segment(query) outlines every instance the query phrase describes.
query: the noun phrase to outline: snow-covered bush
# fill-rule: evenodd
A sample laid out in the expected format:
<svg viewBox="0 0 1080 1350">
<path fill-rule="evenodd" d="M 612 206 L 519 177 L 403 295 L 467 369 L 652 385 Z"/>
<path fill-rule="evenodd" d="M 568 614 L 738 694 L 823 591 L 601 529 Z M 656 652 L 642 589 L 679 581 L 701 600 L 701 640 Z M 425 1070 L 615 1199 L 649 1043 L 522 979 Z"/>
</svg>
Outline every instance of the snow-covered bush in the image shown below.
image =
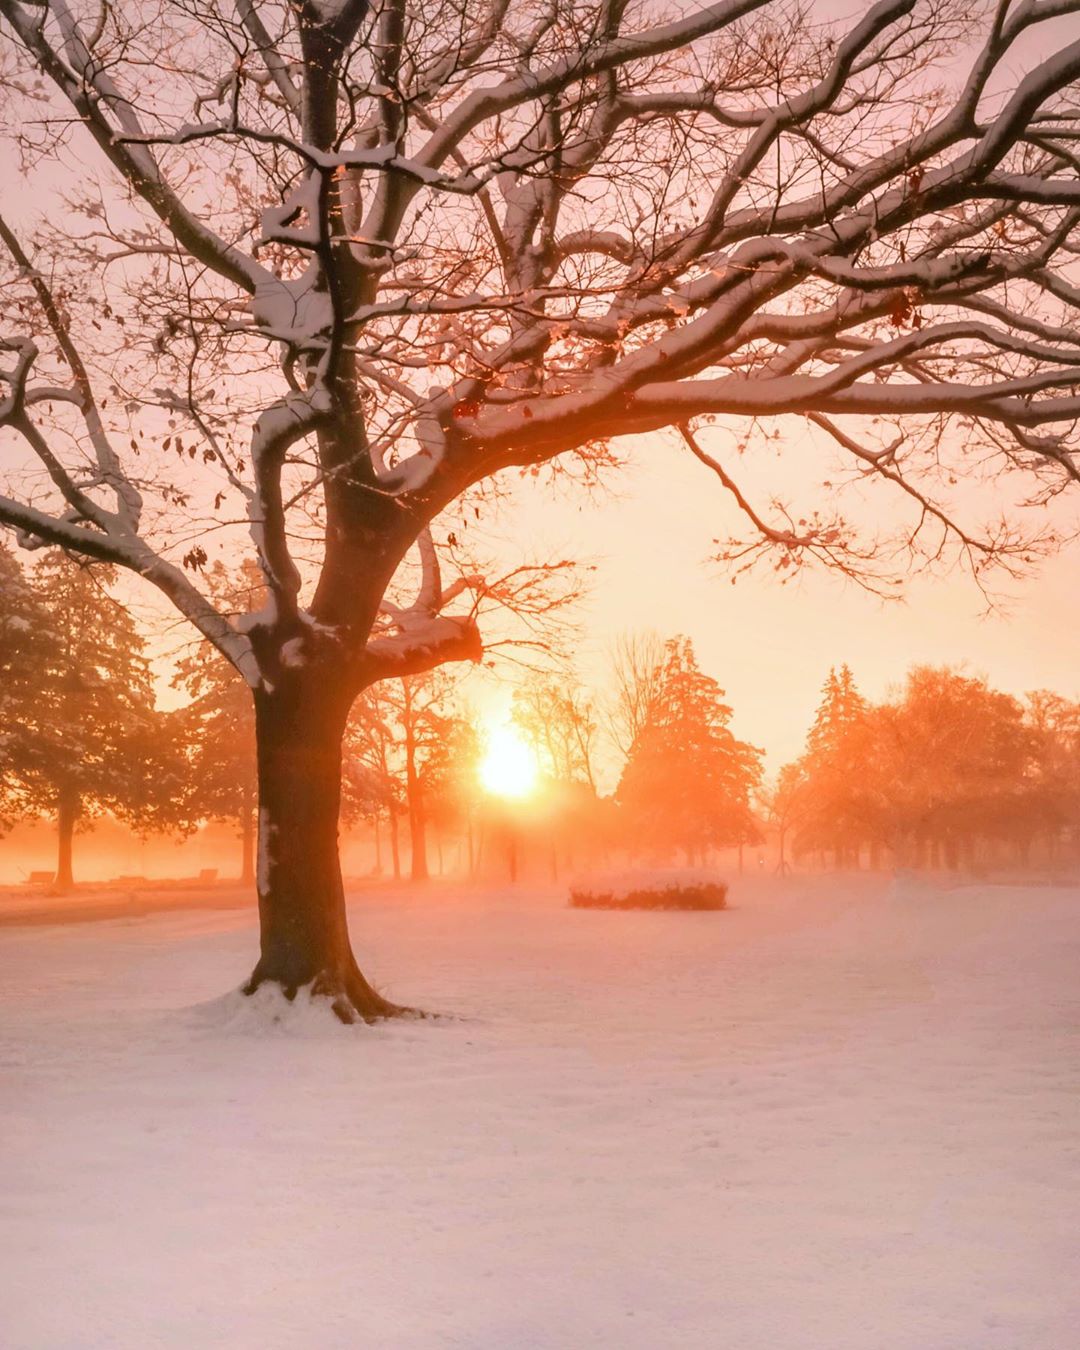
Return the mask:
<svg viewBox="0 0 1080 1350">
<path fill-rule="evenodd" d="M 579 908 L 683 910 L 720 910 L 726 908 L 727 884 L 711 873 L 698 871 L 685 870 L 663 872 L 639 871 L 616 875 L 582 879 L 571 884 L 569 905 Z"/>
</svg>

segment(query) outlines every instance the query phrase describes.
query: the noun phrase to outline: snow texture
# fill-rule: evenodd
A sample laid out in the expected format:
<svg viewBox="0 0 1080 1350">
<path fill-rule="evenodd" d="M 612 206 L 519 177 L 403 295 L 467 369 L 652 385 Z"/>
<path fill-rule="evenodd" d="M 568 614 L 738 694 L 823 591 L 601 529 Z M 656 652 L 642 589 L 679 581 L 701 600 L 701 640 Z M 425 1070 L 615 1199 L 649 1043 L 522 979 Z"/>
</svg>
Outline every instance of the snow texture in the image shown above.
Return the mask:
<svg viewBox="0 0 1080 1350">
<path fill-rule="evenodd" d="M 268 274 L 260 278 L 249 307 L 255 323 L 267 336 L 300 346 L 311 345 L 319 335 L 327 334 L 333 322 L 332 304 L 329 294 L 318 287 L 320 272 L 317 263 L 311 263 L 299 277 L 288 281 Z"/>
<path fill-rule="evenodd" d="M 1076 1112 L 1080 1042 L 1080 890 L 818 880 L 735 879 L 726 915 L 573 911 L 562 888 L 511 895 L 433 887 L 420 896 L 372 887 L 353 897 L 352 930 L 369 973 L 390 997 L 458 1014 L 455 1020 L 344 1028 L 306 998 L 221 996 L 253 963 L 257 938 L 250 910 L 206 911 L 56 927 L 0 927 L 0 1054 L 7 1078 L 0 1099 L 0 1338 L 5 1350 L 202 1350 L 387 1347 L 416 1350 L 1073 1350 L 1080 1318 Z"/>
</svg>

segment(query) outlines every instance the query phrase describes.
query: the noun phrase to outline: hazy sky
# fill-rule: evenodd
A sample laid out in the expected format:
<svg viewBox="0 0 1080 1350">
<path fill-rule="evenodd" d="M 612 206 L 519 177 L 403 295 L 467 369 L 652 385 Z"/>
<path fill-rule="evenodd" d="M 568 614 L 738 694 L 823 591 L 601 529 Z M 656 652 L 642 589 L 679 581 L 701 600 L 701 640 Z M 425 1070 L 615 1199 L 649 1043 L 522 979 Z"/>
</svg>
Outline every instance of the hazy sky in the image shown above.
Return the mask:
<svg viewBox="0 0 1080 1350">
<path fill-rule="evenodd" d="M 634 446 L 634 467 L 614 479 L 608 495 L 554 497 L 539 484 L 524 483 L 497 523 L 507 561 L 517 561 L 523 547 L 539 558 L 568 554 L 596 562 L 579 665 L 586 681 L 602 679 L 605 649 L 620 631 L 650 628 L 665 636 L 683 632 L 693 638 L 702 666 L 723 684 L 734 707 L 736 732 L 767 750 L 772 768 L 798 752 L 829 666 L 847 661 L 866 695 L 880 698 L 914 662 L 963 663 L 1015 694 L 1043 686 L 1080 696 L 1080 609 L 1075 581 L 1080 552 L 1075 546 L 1049 562 L 1027 583 L 1006 588 L 1011 599 L 1004 611 L 985 616 L 985 601 L 969 578 L 958 574 L 916 581 L 907 587 L 905 603 L 886 604 L 836 577 L 809 575 L 784 587 L 767 568 L 732 585 L 720 567 L 708 561 L 714 539 L 742 526 L 718 482 L 670 440 L 657 435 Z M 835 474 L 827 453 L 798 419 L 788 419 L 783 443 L 755 443 L 744 460 L 733 449 L 735 426 L 705 433 L 709 446 L 722 455 L 763 510 L 772 495 L 796 496 L 808 509 L 831 504 Z M 854 513 L 869 524 L 889 523 L 897 508 L 891 498 L 879 493 L 856 495 Z M 997 504 L 997 489 L 963 483 L 956 490 L 957 507 L 977 513 Z M 494 715 L 507 698 L 505 685 L 470 680 L 476 705 Z M 1009 73 L 1014 81 L 1047 51 L 1022 43 L 1010 58 Z M 819 18 L 856 15 L 866 7 L 830 0 L 813 6 Z M 1080 513 L 1072 502 L 1057 507 L 1058 523 L 1075 525 Z M 1064 41 L 1078 30 L 1073 19 L 1055 29 Z"/>
<path fill-rule="evenodd" d="M 916 579 L 904 587 L 904 601 L 883 602 L 839 576 L 813 572 L 785 585 L 766 567 L 731 584 L 729 572 L 709 559 L 714 539 L 742 526 L 719 482 L 671 441 L 656 436 L 636 448 L 635 464 L 612 479 L 614 491 L 591 498 L 569 493 L 558 497 L 533 484 L 524 485 L 500 522 L 511 558 L 524 540 L 539 556 L 567 554 L 594 560 L 580 664 L 585 679 L 603 679 L 606 647 L 621 630 L 652 628 L 664 636 L 685 633 L 693 639 L 701 666 L 721 682 L 734 708 L 736 733 L 766 749 L 772 770 L 799 751 L 830 665 L 848 662 L 866 696 L 881 698 L 913 662 L 961 663 L 1013 694 L 1047 686 L 1080 698 L 1080 546 L 1067 547 L 1021 584 L 1000 579 L 997 590 L 1003 607 L 987 615 L 987 601 L 969 576 L 958 571 Z M 807 437 L 800 419 L 788 419 L 787 443 L 775 455 L 747 456 L 739 476 L 760 494 L 787 486 L 801 500 L 822 505 L 837 495 L 820 484 L 834 472 L 830 453 Z M 900 514 L 901 504 L 891 488 L 865 498 L 855 489 L 852 514 L 886 526 Z M 959 484 L 955 501 L 973 515 L 1016 491 L 1019 481 L 1008 490 Z M 1053 514 L 1061 526 L 1080 523 L 1080 492 L 1059 503 Z M 496 709 L 500 695 L 494 689 L 479 702 Z"/>
</svg>

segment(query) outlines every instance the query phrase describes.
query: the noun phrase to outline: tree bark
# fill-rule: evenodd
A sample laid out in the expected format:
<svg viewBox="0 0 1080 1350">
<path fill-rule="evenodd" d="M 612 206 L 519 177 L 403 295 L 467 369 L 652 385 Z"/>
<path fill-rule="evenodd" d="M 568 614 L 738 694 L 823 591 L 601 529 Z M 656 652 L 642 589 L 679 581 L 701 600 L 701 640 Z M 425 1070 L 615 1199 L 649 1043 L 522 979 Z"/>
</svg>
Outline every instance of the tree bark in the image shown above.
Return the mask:
<svg viewBox="0 0 1080 1350">
<path fill-rule="evenodd" d="M 58 854 L 57 867 L 54 884 L 59 889 L 69 889 L 74 886 L 73 869 L 73 835 L 80 808 L 79 794 L 76 790 L 64 786 L 60 791 L 58 799 L 57 819 L 58 833 Z"/>
<path fill-rule="evenodd" d="M 350 947 L 338 847 L 342 741 L 350 700 L 327 689 L 325 672 L 315 688 L 292 683 L 283 691 L 255 693 L 259 802 L 259 851 L 257 873 L 261 956 L 244 991 L 250 994 L 265 983 L 278 984 L 290 1001 L 302 987 L 327 998 L 341 1021 L 373 1020 L 406 1012 L 376 993 L 360 971 Z"/>
</svg>

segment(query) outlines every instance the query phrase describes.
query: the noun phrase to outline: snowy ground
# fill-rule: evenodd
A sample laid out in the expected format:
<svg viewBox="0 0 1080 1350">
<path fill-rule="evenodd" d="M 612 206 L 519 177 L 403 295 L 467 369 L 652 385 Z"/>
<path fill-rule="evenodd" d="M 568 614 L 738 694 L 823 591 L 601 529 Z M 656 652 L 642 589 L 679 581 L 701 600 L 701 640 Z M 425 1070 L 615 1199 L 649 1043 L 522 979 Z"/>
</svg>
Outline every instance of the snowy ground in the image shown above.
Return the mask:
<svg viewBox="0 0 1080 1350">
<path fill-rule="evenodd" d="M 372 892 L 355 899 L 352 928 L 369 970 L 391 996 L 459 1014 L 459 1021 L 349 1029 L 301 1017 L 280 1028 L 218 996 L 252 965 L 254 929 L 245 911 L 206 910 L 65 926 L 0 928 L 0 1340 L 5 1350 L 359 1350 L 669 1350 L 1074 1350 L 1080 1342 L 1080 1176 L 1076 1098 L 1080 1069 L 1080 890 L 927 887 L 819 879 L 772 887 L 755 876 L 734 887 L 730 912 L 698 914 L 570 911 L 560 895 Z"/>
</svg>

